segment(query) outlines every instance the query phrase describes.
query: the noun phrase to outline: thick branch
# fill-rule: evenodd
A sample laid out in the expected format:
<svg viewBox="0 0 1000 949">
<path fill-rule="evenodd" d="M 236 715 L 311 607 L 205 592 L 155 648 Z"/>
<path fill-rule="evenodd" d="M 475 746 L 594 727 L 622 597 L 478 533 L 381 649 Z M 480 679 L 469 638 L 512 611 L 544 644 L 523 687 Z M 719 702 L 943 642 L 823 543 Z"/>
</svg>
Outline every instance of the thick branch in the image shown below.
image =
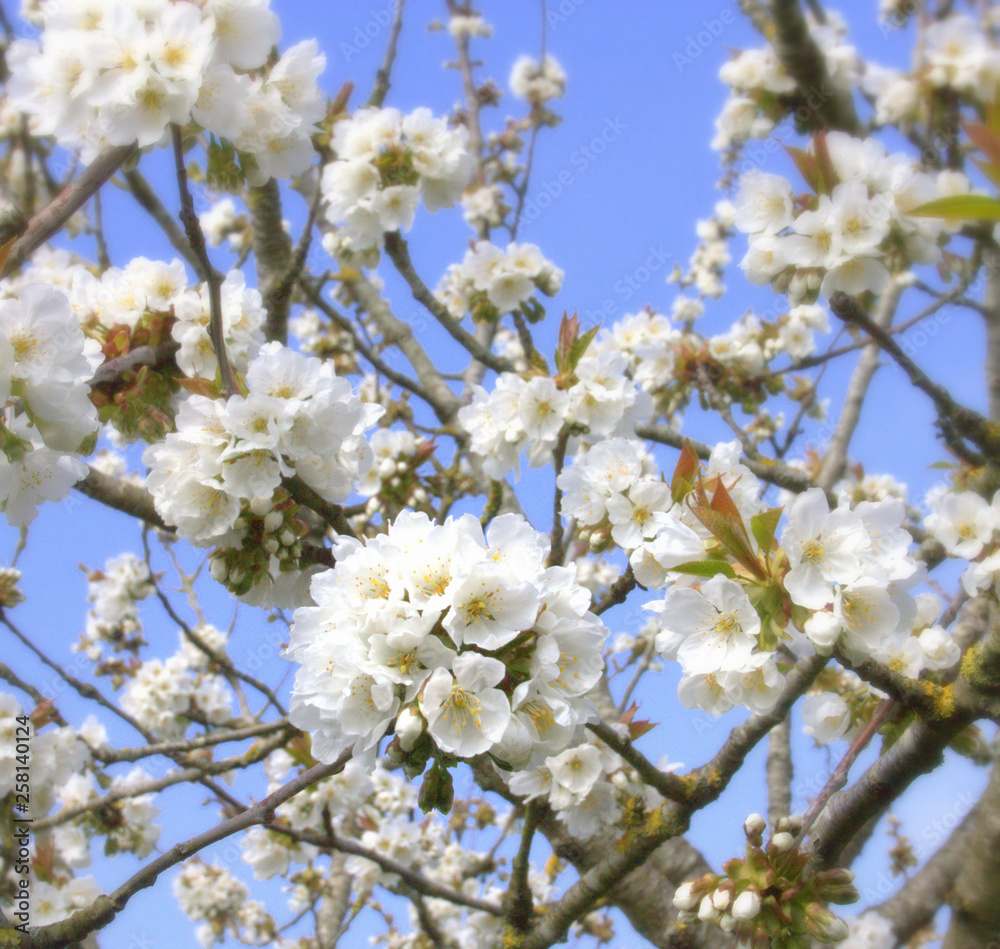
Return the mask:
<svg viewBox="0 0 1000 949">
<path fill-rule="evenodd" d="M 103 152 L 67 187 L 31 219 L 27 229 L 12 249 L 3 270 L 4 275 L 13 272 L 40 246 L 57 233 L 79 208 L 83 206 L 112 175 L 135 151 L 135 145 L 111 147 Z"/>
<path fill-rule="evenodd" d="M 917 777 L 932 770 L 941 763 L 944 750 L 950 740 L 969 723 L 970 717 L 956 716 L 953 720 L 930 727 L 921 721 L 914 722 L 894 744 L 850 787 L 834 795 L 828 803 L 813 835 L 812 848 L 822 868 L 829 868 L 839 865 L 839 857 L 857 830 L 869 819 L 884 812 Z"/>
<path fill-rule="evenodd" d="M 77 491 L 107 506 L 142 520 L 154 527 L 172 533 L 174 528 L 166 524 L 155 510 L 152 497 L 146 489 L 127 481 L 120 480 L 91 468 L 87 476 L 73 486 Z"/>
<path fill-rule="evenodd" d="M 865 135 L 849 91 L 834 84 L 826 67 L 825 56 L 810 33 L 808 23 L 797 0 L 770 0 L 769 5 L 773 27 L 773 35 L 769 37 L 785 70 L 797 83 L 800 95 L 807 103 L 811 111 L 811 126 L 817 129 L 839 129 L 858 137 Z"/>
<path fill-rule="evenodd" d="M 284 279 L 292 259 L 292 246 L 290 238 L 284 231 L 281 195 L 277 180 L 271 178 L 264 185 L 248 189 L 247 200 L 252 226 L 254 258 L 257 272 L 257 282 L 267 313 L 264 336 L 270 341 L 286 342 L 287 326 L 290 309 L 292 284 Z"/>
<path fill-rule="evenodd" d="M 791 748 L 789 719 L 787 718 L 772 728 L 768 735 L 768 750 L 766 762 L 766 779 L 768 794 L 768 823 L 772 828 L 776 826 L 778 820 L 791 814 L 792 797 L 791 788 L 793 773 L 793 762 Z"/>
<path fill-rule="evenodd" d="M 903 943 L 931 921 L 937 911 L 944 903 L 966 861 L 968 848 L 975 835 L 976 815 L 980 806 L 978 803 L 965 817 L 948 839 L 917 873 L 912 876 L 895 895 L 873 909 L 892 922 L 894 934 Z"/>
<path fill-rule="evenodd" d="M 996 898 L 1000 889 L 1000 765 L 994 764 L 987 788 L 971 821 L 970 831 L 966 836 L 962 866 L 950 895 L 952 911 L 949 927 L 941 949 L 979 949 L 995 941 L 1000 930 L 1000 901 Z"/>
</svg>

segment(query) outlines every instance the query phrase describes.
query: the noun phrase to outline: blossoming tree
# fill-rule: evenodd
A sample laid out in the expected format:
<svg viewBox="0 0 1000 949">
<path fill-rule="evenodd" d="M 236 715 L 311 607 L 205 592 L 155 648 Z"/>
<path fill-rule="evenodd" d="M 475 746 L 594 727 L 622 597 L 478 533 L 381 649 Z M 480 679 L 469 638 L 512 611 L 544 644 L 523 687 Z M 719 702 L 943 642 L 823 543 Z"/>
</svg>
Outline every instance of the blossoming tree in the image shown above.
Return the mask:
<svg viewBox="0 0 1000 949">
<path fill-rule="evenodd" d="M 988 4 L 881 2 L 881 22 L 912 32 L 917 52 L 905 73 L 861 58 L 841 17 L 816 2 L 740 0 L 760 44 L 733 52 L 720 74 L 730 93 L 715 126 L 725 195 L 704 222 L 668 314 L 649 307 L 598 327 L 545 305 L 562 287 L 560 263 L 520 237 L 536 142 L 553 131 L 567 76 L 550 51 L 513 63 L 510 107 L 478 63 L 492 29 L 473 7 L 450 0 L 436 12 L 451 40 L 463 104 L 448 115 L 392 107 L 392 77 L 404 21 L 427 14 L 398 0 L 385 15 L 384 60 L 376 75 L 323 92 L 324 54 L 312 39 L 285 48 L 269 0 L 24 0 L 27 40 L 6 20 L 0 327 L 0 510 L 19 528 L 75 490 L 144 524 L 143 544 L 87 571 L 90 608 L 72 672 L 64 648 L 18 622 L 18 569 L 0 573 L 5 662 L 0 663 L 0 890 L 4 946 L 82 945 L 168 882 L 202 943 L 326 947 L 369 936 L 395 949 L 496 946 L 543 949 L 572 936 L 609 944 L 629 929 L 656 947 L 925 945 L 939 924 L 949 949 L 999 944 L 1000 770 L 964 821 L 888 896 L 845 922 L 831 906 L 858 900 L 850 867 L 879 818 L 950 749 L 992 769 L 987 735 L 1000 715 L 1000 256 L 993 224 L 1000 219 L 1000 18 Z M 946 482 L 914 501 L 895 477 L 866 474 L 850 450 L 876 367 L 889 360 L 934 409 Z M 900 332 L 953 305 L 985 322 L 987 411 L 966 407 L 899 345 Z M 731 859 L 716 867 L 684 837 L 693 818 L 720 798 L 758 744 L 766 747 L 767 816 L 747 815 Z M 110 259 L 100 197 L 116 186 L 137 202 L 177 255 Z M 265 669 L 241 667 L 228 650 L 228 599 L 282 629 L 283 658 Z M 771 318 L 747 313 L 722 335 L 697 328 L 705 304 L 728 299 L 723 279 L 771 288 Z M 670 764 L 670 717 L 708 713 L 731 727 L 692 767 Z M 431 212 L 454 219 L 457 252 L 443 275 L 418 271 L 409 248 Z M 831 747 L 837 768 L 793 814 L 793 762 L 807 742 Z M 825 413 L 823 373 L 833 362 L 854 364 L 840 414 L 826 419 L 821 450 L 805 447 Z M 212 807 L 212 826 L 194 833 L 163 791 L 193 785 Z M 789 173 L 740 168 L 750 140 L 781 141 Z M 636 714 L 676 669 L 676 699 L 656 724 Z M 441 334 L 415 332 L 387 288 L 394 279 Z M 177 632 L 176 648 L 151 648 L 142 633 L 154 606 Z M 616 637 L 607 628 L 627 601 L 649 616 Z M 248 877 L 287 880 L 284 895 L 255 899 Z M 244 868 L 213 859 L 212 844 L 238 840 Z M 712 416 L 732 432 L 721 444 L 698 438 Z M 171 156 L 170 183 L 146 177 L 158 154 Z M 903 870 L 917 862 L 900 835 L 892 859 Z M 742 274 L 726 274 L 731 248 L 742 254 Z M 87 874 L 98 845 L 112 861 Z M 180 842 L 160 849 L 161 822 Z M 14 646 L 37 661 L 19 669 Z"/>
</svg>

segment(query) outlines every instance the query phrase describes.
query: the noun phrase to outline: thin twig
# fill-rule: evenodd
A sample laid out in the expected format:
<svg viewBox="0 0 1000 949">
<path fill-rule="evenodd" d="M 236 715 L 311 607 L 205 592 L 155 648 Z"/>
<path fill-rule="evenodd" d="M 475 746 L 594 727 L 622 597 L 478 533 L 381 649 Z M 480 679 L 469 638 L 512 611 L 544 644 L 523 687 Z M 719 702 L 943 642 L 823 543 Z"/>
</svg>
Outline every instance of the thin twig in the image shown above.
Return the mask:
<svg viewBox="0 0 1000 949">
<path fill-rule="evenodd" d="M 382 63 L 376 74 L 376 80 L 371 94 L 365 105 L 369 107 L 381 107 L 390 88 L 391 82 L 391 75 L 397 52 L 397 45 L 403 22 L 403 10 L 405 0 L 396 0 L 394 15 L 384 58 Z"/>
<path fill-rule="evenodd" d="M 223 393 L 226 398 L 238 393 L 238 389 L 229 362 L 225 342 L 221 296 L 221 281 L 210 260 L 200 222 L 194 208 L 193 198 L 189 187 L 183 149 L 183 132 L 175 122 L 171 127 L 175 159 L 175 164 L 181 207 L 179 215 L 192 249 L 200 264 L 200 276 L 208 288 L 210 316 L 209 335 L 216 355 Z"/>
</svg>

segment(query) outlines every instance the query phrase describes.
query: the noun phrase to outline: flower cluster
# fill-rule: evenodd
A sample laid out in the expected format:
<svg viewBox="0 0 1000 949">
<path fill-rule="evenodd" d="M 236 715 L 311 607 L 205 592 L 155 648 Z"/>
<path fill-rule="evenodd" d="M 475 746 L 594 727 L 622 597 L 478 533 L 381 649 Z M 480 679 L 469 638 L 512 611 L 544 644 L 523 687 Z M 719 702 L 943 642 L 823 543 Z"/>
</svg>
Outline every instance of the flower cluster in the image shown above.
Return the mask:
<svg viewBox="0 0 1000 949">
<path fill-rule="evenodd" d="M 511 243 L 503 250 L 486 240 L 480 240 L 467 252 L 461 264 L 451 265 L 439 284 L 436 294 L 454 318 L 461 319 L 468 313 L 475 320 L 493 321 L 502 315 L 520 309 L 533 323 L 545 313 L 533 296 L 538 291 L 548 296 L 554 296 L 561 289 L 563 272 L 544 257 L 536 245 Z"/>
<path fill-rule="evenodd" d="M 128 774 L 113 778 L 107 791 L 118 799 L 108 802 L 102 802 L 93 772 L 79 772 L 71 775 L 58 787 L 57 798 L 62 807 L 68 809 L 89 808 L 74 825 L 66 826 L 59 838 L 60 853 L 74 865 L 88 866 L 90 862 L 89 853 L 86 849 L 87 835 L 106 837 L 104 852 L 109 856 L 118 852 L 130 852 L 141 858 L 148 856 L 156 846 L 162 829 L 154 823 L 162 811 L 152 803 L 153 794 L 134 792 L 152 779 L 141 767 L 135 767 Z M 86 862 L 79 863 L 73 857 L 83 857 Z"/>
<path fill-rule="evenodd" d="M 303 356 L 274 341 L 263 346 L 246 371 L 247 393 L 224 400 L 192 395 L 183 403 L 176 419 L 177 430 L 146 450 L 142 458 L 150 469 L 146 482 L 159 514 L 195 545 L 223 547 L 213 562 L 212 575 L 241 596 L 256 588 L 256 598 L 278 597 L 294 603 L 294 589 L 274 588 L 281 576 L 294 586 L 303 526 L 295 519 L 296 507 L 279 488 L 284 478 L 296 475 L 325 500 L 335 503 L 345 500 L 370 463 L 370 451 L 362 434 L 383 413 L 381 407 L 359 401 L 347 380 L 337 377 L 328 361 Z"/>
<path fill-rule="evenodd" d="M 418 774 L 430 756 L 470 757 L 487 751 L 517 767 L 538 754 L 554 755 L 565 748 L 592 711 L 584 696 L 600 677 L 605 628 L 589 611 L 590 594 L 576 583 L 572 568 L 545 566 L 549 540 L 516 514 L 494 518 L 485 535 L 478 519 L 469 514 L 437 526 L 424 513 L 401 513 L 386 532 L 364 543 L 342 537 L 334 549 L 336 567 L 315 576 L 310 591 L 316 605 L 295 612 L 288 655 L 302 666 L 297 674 L 290 713 L 292 723 L 311 733 L 314 756 L 330 762 L 346 749 L 372 753 L 394 721 L 399 752 L 406 764 Z"/>
<path fill-rule="evenodd" d="M 544 798 L 572 836 L 585 840 L 620 824 L 625 809 L 641 804 L 639 809 L 645 813 L 654 810 L 663 804 L 663 797 L 639 778 L 638 774 L 626 766 L 622 759 L 601 742 L 591 742 L 570 747 L 559 754 L 546 757 L 542 763 L 528 770 L 523 770 L 507 778 L 510 790 L 528 800 Z M 660 769 L 672 772 L 680 765 L 661 762 Z"/>
<path fill-rule="evenodd" d="M 173 892 L 183 912 L 193 921 L 200 923 L 196 931 L 197 940 L 206 949 L 225 941 L 228 933 L 249 945 L 272 944 L 277 936 L 275 923 L 260 902 L 249 899 L 249 889 L 223 866 L 205 863 L 197 857 L 188 861 L 173 882 Z"/>
<path fill-rule="evenodd" d="M 337 157 L 324 168 L 321 184 L 328 220 L 343 227 L 328 237 L 357 253 L 382 246 L 385 232 L 409 229 L 420 201 L 431 211 L 454 205 L 470 177 L 473 159 L 466 148 L 467 133 L 463 127 L 449 128 L 445 119 L 436 119 L 428 108 L 420 108 L 405 116 L 393 108 L 365 108 L 335 124 L 331 145 Z"/>
<path fill-rule="evenodd" d="M 717 202 L 710 217 L 698 220 L 695 228 L 698 243 L 689 260 L 686 272 L 676 261 L 667 277 L 667 282 L 678 284 L 681 288 L 694 287 L 701 298 L 719 299 L 725 292 L 726 286 L 723 279 L 731 257 L 728 240 L 733 234 L 734 207 L 728 199 Z M 702 314 L 692 301 L 684 301 L 679 304 L 681 312 L 673 314 L 679 319 L 689 322 Z"/>
<path fill-rule="evenodd" d="M 177 258 L 168 263 L 138 257 L 122 268 L 107 268 L 99 278 L 81 267 L 75 271 L 70 292 L 71 306 L 88 332 L 104 344 L 107 355 L 112 356 L 142 343 L 154 317 L 167 318 L 170 337 L 181 346 L 175 357 L 178 367 L 189 377 L 215 378 L 217 362 L 208 333 L 210 315 L 207 285 L 188 288 L 185 267 Z M 261 329 L 265 316 L 259 291 L 247 286 L 243 272 L 236 269 L 227 275 L 221 286 L 223 332 L 229 361 L 235 371 L 243 373 L 263 341 Z"/>
<path fill-rule="evenodd" d="M 763 139 L 771 134 L 789 106 L 796 106 L 799 92 L 796 82 L 787 72 L 773 48 L 768 44 L 764 48 L 740 51 L 720 69 L 719 78 L 731 88 L 731 94 L 716 121 L 716 133 L 711 146 L 721 151 L 732 150 L 752 138 Z M 841 90 L 847 90 L 856 85 L 860 77 L 861 64 L 854 47 L 846 43 L 846 25 L 836 13 L 827 10 L 825 22 L 820 23 L 807 13 L 810 35 L 823 56 L 831 85 Z M 810 109 L 814 109 L 811 99 L 806 99 Z M 824 90 L 821 95 L 828 96 L 831 92 Z"/>
<path fill-rule="evenodd" d="M 230 720 L 233 716 L 231 691 L 224 679 L 213 671 L 210 658 L 181 634 L 181 649 L 166 660 L 148 659 L 140 665 L 127 685 L 120 705 L 149 731 L 165 739 L 181 739 L 194 722 L 218 725 Z M 214 628 L 202 625 L 196 628 L 195 633 L 207 647 L 221 655 L 224 651 L 225 635 Z"/>
<path fill-rule="evenodd" d="M 751 814 L 744 824 L 747 842 L 745 859 L 733 858 L 724 863 L 724 875 L 710 874 L 680 886 L 672 899 L 680 922 L 708 921 L 735 935 L 743 945 L 768 945 L 780 949 L 792 949 L 803 944 L 803 933 L 824 944 L 839 943 L 848 933 L 847 924 L 826 907 L 826 903 L 846 904 L 856 901 L 860 897 L 853 884 L 854 875 L 849 869 L 835 869 L 809 873 L 810 856 L 795 845 L 795 835 L 803 826 L 799 818 L 780 818 L 767 845 L 763 844 L 764 819 L 758 814 Z"/>
<path fill-rule="evenodd" d="M 534 105 L 542 105 L 553 99 L 560 98 L 565 94 L 567 77 L 562 67 L 551 54 L 546 54 L 541 63 L 529 55 L 521 55 L 514 63 L 509 80 L 509 86 L 515 96 Z"/>
<path fill-rule="evenodd" d="M 743 177 L 735 202 L 735 226 L 750 235 L 748 252 L 740 264 L 749 280 L 756 284 L 770 284 L 779 292 L 786 290 L 793 302 L 811 302 L 819 291 L 826 298 L 838 290 L 851 294 L 882 292 L 889 284 L 891 270 L 910 263 L 931 264 L 939 258 L 938 240 L 944 225 L 933 219 L 909 217 L 907 211 L 940 195 L 934 178 L 920 170 L 910 157 L 889 154 L 878 141 L 854 139 L 845 133 L 834 132 L 813 141 L 811 152 L 802 154 L 799 165 L 817 194 L 797 196 L 786 178 L 754 169 Z"/>
<path fill-rule="evenodd" d="M 87 474 L 87 467 L 74 455 L 98 430 L 97 412 L 89 398 L 89 381 L 101 359 L 98 344 L 86 339 L 62 289 L 33 283 L 22 288 L 18 298 L 0 300 L 0 405 L 4 406 L 0 424 L 0 505 L 12 525 L 24 525 L 34 520 L 39 502 L 65 499 L 71 486 Z"/>
<path fill-rule="evenodd" d="M 567 389 L 560 389 L 551 377 L 537 376 L 528 381 L 512 373 L 501 374 L 492 393 L 476 385 L 471 404 L 459 410 L 459 419 L 471 438 L 471 450 L 481 457 L 484 469 L 490 477 L 501 478 L 518 466 L 521 453 L 526 450 L 530 467 L 537 467 L 548 463 L 564 426 L 581 426 L 588 438 L 602 439 L 633 431 L 637 416 L 648 415 L 648 401 L 624 372 L 625 358 L 608 353 L 592 359 L 582 360 L 578 368 L 578 380 Z"/>
<path fill-rule="evenodd" d="M 995 493 L 991 503 L 973 491 L 951 491 L 943 487 L 928 492 L 927 501 L 932 512 L 923 519 L 930 536 L 940 542 L 948 556 L 972 561 L 962 574 L 962 583 L 969 596 L 996 589 L 1000 571 L 1000 545 L 997 541 L 1000 533 L 1000 492 Z"/>
<path fill-rule="evenodd" d="M 184 125 L 193 120 L 210 133 L 231 142 L 240 154 L 243 171 L 251 184 L 261 184 L 272 176 L 289 177 L 308 168 L 314 154 L 310 136 L 326 108 L 316 81 L 326 62 L 313 39 L 297 44 L 268 69 L 268 55 L 280 36 L 279 22 L 266 1 L 205 0 L 201 2 L 157 0 L 140 4 L 119 0 L 95 6 L 85 0 L 44 4 L 42 41 L 15 40 L 6 56 L 12 75 L 7 87 L 12 105 L 34 116 L 36 133 L 54 135 L 63 146 L 82 150 L 87 162 L 106 145 L 154 145 L 160 141 L 169 123 Z"/>
<path fill-rule="evenodd" d="M 992 101 L 1000 76 L 1000 51 L 980 24 L 966 13 L 956 13 L 948 17 L 934 21 L 926 28 L 922 45 L 924 78 L 934 87 L 954 90 L 976 101 Z"/>
<path fill-rule="evenodd" d="M 406 429 L 390 429 L 380 428 L 375 431 L 370 440 L 373 459 L 372 465 L 358 487 L 359 493 L 373 499 L 369 503 L 371 510 L 386 504 L 399 510 L 404 507 L 420 508 L 428 502 L 428 494 L 417 471 L 434 450 L 434 446 L 423 438 Z"/>
<path fill-rule="evenodd" d="M 128 552 L 107 560 L 103 570 L 88 572 L 88 599 L 93 605 L 87 616 L 85 631 L 74 648 L 85 653 L 89 660 L 97 664 L 95 670 L 98 675 L 111 674 L 117 685 L 127 673 L 127 663 L 117 655 L 125 651 L 135 656 L 144 642 L 137 606 L 138 602 L 154 593 L 155 588 L 147 565 Z M 105 649 L 109 645 L 116 656 L 105 655 Z"/>
<path fill-rule="evenodd" d="M 936 597 L 908 593 L 924 576 L 910 553 L 911 537 L 903 528 L 904 504 L 893 496 L 831 511 L 822 489 L 808 490 L 790 502 L 780 544 L 774 539 L 782 509 L 765 510 L 759 499 L 759 481 L 739 460 L 739 443 L 716 446 L 703 473 L 692 456 L 682 457 L 671 485 L 656 474 L 640 442 L 612 438 L 578 454 L 559 476 L 563 516 L 575 519 L 595 550 L 614 542 L 628 552 L 635 579 L 648 588 L 668 588 L 664 598 L 645 604 L 655 614 L 655 648 L 662 658 L 680 663 L 684 673 L 678 692 L 683 704 L 720 714 L 739 704 L 761 712 L 773 707 L 784 681 L 776 651 L 784 642 L 800 652 L 840 650 L 851 661 L 875 659 L 911 677 L 952 667 L 959 657 L 957 646 L 935 622 L 939 608 Z M 811 722 L 826 741 L 838 736 L 851 724 L 842 707 L 817 709 Z"/>
</svg>

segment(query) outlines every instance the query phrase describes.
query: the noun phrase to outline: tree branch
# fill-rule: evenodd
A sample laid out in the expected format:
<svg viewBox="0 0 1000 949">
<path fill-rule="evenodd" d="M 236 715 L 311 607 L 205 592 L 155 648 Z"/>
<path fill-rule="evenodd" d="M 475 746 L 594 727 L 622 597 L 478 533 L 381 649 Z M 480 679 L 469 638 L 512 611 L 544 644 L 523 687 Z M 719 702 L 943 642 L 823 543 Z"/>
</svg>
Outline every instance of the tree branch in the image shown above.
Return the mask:
<svg viewBox="0 0 1000 949">
<path fill-rule="evenodd" d="M 44 208 L 32 217 L 25 232 L 11 250 L 0 276 L 6 276 L 18 268 L 35 250 L 58 232 L 75 212 L 87 202 L 94 194 L 135 151 L 134 145 L 109 148 L 96 157 L 82 173 Z"/>
</svg>

